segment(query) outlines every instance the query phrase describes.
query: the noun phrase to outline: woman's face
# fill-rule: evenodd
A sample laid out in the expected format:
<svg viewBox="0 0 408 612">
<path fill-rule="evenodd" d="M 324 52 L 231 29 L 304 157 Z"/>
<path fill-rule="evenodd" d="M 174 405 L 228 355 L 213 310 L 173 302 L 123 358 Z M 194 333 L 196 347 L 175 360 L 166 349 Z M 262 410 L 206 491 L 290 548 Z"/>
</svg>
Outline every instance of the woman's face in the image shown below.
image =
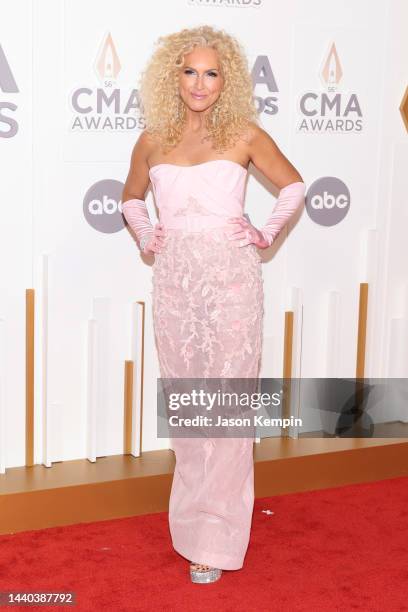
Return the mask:
<svg viewBox="0 0 408 612">
<path fill-rule="evenodd" d="M 189 109 L 197 112 L 204 111 L 217 101 L 224 84 L 224 80 L 222 76 L 216 50 L 208 47 L 195 47 L 192 51 L 184 56 L 184 62 L 179 75 L 179 92 L 182 99 Z"/>
</svg>

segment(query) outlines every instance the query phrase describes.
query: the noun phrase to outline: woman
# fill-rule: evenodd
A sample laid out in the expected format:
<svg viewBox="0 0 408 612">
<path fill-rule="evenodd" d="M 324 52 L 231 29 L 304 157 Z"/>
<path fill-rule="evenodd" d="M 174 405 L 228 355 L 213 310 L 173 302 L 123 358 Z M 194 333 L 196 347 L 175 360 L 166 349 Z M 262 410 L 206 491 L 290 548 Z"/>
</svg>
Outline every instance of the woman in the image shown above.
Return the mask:
<svg viewBox="0 0 408 612">
<path fill-rule="evenodd" d="M 262 346 L 263 294 L 261 260 L 257 250 L 269 247 L 291 216 L 304 202 L 304 184 L 301 176 L 281 152 L 270 136 L 257 124 L 257 112 L 253 101 L 251 80 L 245 55 L 234 37 L 208 26 L 201 26 L 159 38 L 158 46 L 142 76 L 140 91 L 146 126 L 134 147 L 122 199 L 124 216 L 135 233 L 143 253 L 155 255 L 153 270 L 153 323 L 162 378 L 227 377 L 257 377 Z M 174 549 L 190 561 L 191 581 L 204 583 L 218 580 L 223 570 L 241 569 L 248 544 L 254 499 L 253 480 L 253 438 L 196 438 L 171 438 L 176 462 L 169 507 L 169 524 Z M 277 203 L 265 226 L 257 230 L 244 215 L 244 191 L 250 162 L 280 189 Z M 153 228 L 143 199 L 150 180 L 159 212 L 159 221 Z"/>
</svg>

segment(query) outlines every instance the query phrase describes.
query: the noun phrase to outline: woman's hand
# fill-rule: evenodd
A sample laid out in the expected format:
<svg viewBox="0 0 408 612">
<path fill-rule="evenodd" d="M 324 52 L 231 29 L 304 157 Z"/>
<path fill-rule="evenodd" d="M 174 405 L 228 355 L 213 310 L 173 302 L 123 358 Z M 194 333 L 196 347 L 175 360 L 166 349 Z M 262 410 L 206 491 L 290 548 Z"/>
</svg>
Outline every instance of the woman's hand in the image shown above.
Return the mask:
<svg viewBox="0 0 408 612">
<path fill-rule="evenodd" d="M 160 253 L 164 242 L 165 232 L 163 228 L 163 223 L 157 222 L 153 229 L 153 233 L 147 241 L 142 250 L 144 254 Z"/>
<path fill-rule="evenodd" d="M 250 244 L 255 244 L 255 246 L 262 249 L 267 248 L 269 244 L 264 237 L 260 230 L 259 230 L 243 217 L 230 217 L 227 222 L 235 225 L 234 231 L 228 235 L 228 240 L 240 240 L 240 247 L 249 245 Z"/>
</svg>

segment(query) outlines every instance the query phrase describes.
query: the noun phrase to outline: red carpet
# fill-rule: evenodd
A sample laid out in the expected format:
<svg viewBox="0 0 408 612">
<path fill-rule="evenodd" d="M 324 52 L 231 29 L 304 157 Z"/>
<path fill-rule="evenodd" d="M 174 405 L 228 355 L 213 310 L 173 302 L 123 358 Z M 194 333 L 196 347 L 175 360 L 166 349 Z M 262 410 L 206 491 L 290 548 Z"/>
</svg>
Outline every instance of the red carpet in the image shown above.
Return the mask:
<svg viewBox="0 0 408 612">
<path fill-rule="evenodd" d="M 171 547 L 165 513 L 0 536 L 0 591 L 25 590 L 76 591 L 78 604 L 74 607 L 38 606 L 6 608 L 17 610 L 62 610 L 119 612 L 124 611 L 227 611 L 332 612 L 367 611 L 390 612 L 408 610 L 408 477 L 310 492 L 266 498 L 255 501 L 252 536 L 243 570 L 225 573 L 219 582 L 208 585 L 194 585 L 189 582 L 188 565 Z M 270 509 L 273 514 L 261 512 Z"/>
</svg>

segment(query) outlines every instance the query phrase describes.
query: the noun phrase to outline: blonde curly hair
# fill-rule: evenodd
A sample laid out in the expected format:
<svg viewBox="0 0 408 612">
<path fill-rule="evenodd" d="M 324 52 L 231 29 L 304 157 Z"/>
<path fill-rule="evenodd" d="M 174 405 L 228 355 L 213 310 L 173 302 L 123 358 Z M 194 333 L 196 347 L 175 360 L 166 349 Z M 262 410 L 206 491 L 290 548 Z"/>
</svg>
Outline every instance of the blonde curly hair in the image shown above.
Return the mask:
<svg viewBox="0 0 408 612">
<path fill-rule="evenodd" d="M 224 87 L 209 113 L 205 115 L 206 139 L 210 139 L 214 149 L 220 152 L 227 150 L 242 136 L 251 121 L 258 123 L 258 115 L 253 98 L 252 83 L 245 54 L 239 42 L 223 30 L 217 30 L 207 24 L 159 37 L 156 43 L 157 47 L 146 67 L 141 73 L 139 89 L 142 113 L 144 117 L 146 130 L 160 145 L 163 151 L 169 151 L 180 142 L 186 117 L 186 107 L 178 91 L 179 72 L 184 63 L 184 56 L 197 46 L 210 47 L 217 51 L 221 70 L 224 80 Z"/>
</svg>

